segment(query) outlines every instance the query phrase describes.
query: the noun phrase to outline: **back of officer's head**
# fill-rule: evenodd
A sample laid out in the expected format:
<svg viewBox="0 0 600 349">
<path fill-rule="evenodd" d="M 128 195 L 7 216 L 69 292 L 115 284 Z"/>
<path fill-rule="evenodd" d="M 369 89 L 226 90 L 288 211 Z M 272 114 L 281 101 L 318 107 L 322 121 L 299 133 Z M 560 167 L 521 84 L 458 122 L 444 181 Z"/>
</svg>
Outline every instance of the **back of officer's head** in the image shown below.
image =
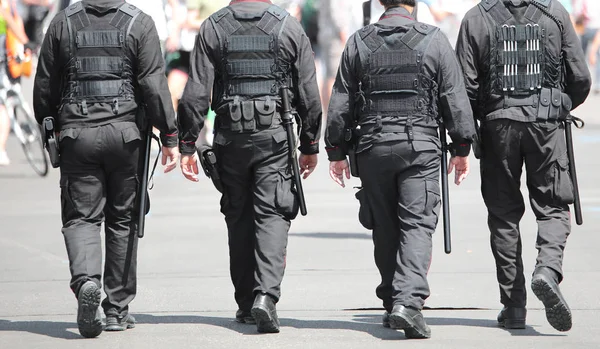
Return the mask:
<svg viewBox="0 0 600 349">
<path fill-rule="evenodd" d="M 416 7 L 416 0 L 380 0 L 380 3 L 386 8 L 392 7 L 395 6 L 404 5 L 412 7 Z"/>
</svg>

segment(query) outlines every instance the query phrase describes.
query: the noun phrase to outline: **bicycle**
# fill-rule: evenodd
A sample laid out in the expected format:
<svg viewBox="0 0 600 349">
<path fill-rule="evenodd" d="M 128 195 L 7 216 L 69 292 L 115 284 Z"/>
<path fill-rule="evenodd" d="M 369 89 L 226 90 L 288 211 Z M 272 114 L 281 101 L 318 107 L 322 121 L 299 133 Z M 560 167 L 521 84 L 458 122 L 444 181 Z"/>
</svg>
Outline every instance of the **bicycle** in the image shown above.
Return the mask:
<svg viewBox="0 0 600 349">
<path fill-rule="evenodd" d="M 10 84 L 10 88 L 7 90 L 5 106 L 12 126 L 13 132 L 21 144 L 27 160 L 37 174 L 43 177 L 47 175 L 49 171 L 48 160 L 44 147 L 43 140 L 40 128 L 34 117 L 32 112 L 22 93 L 20 83 Z"/>
</svg>

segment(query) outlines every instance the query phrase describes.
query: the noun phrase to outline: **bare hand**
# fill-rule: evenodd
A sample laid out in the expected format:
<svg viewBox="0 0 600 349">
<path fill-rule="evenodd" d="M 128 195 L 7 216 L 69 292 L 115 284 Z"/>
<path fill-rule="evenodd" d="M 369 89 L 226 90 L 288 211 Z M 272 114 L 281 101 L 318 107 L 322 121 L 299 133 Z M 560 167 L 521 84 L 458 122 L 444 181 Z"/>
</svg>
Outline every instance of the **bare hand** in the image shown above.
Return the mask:
<svg viewBox="0 0 600 349">
<path fill-rule="evenodd" d="M 588 56 L 589 63 L 591 66 L 595 66 L 597 62 L 597 51 L 590 50 L 590 52 Z"/>
<path fill-rule="evenodd" d="M 318 161 L 318 159 L 317 154 L 309 155 L 301 154 L 298 161 L 299 163 L 300 174 L 303 174 L 303 179 L 304 179 L 308 178 L 311 173 L 313 172 L 317 165 Z"/>
<path fill-rule="evenodd" d="M 345 187 L 344 178 L 344 174 L 347 179 L 350 179 L 350 174 L 349 165 L 347 160 L 343 160 L 339 161 L 330 161 L 329 172 L 330 176 L 333 180 L 335 182 L 341 186 L 341 187 Z"/>
<path fill-rule="evenodd" d="M 199 171 L 198 167 L 198 163 L 197 154 L 195 153 L 191 155 L 182 155 L 180 165 L 182 172 L 185 178 L 191 181 L 195 182 L 199 182 L 198 175 Z"/>
<path fill-rule="evenodd" d="M 455 168 L 455 184 L 460 185 L 464 179 L 466 179 L 470 171 L 469 162 L 468 157 L 459 157 L 455 156 L 450 159 L 448 170 L 448 174 L 451 174 Z"/>
<path fill-rule="evenodd" d="M 161 162 L 164 167 L 164 173 L 167 173 L 173 170 L 176 166 L 179 159 L 180 155 L 178 147 L 173 147 L 171 148 L 164 146 L 162 148 L 162 160 Z"/>
</svg>

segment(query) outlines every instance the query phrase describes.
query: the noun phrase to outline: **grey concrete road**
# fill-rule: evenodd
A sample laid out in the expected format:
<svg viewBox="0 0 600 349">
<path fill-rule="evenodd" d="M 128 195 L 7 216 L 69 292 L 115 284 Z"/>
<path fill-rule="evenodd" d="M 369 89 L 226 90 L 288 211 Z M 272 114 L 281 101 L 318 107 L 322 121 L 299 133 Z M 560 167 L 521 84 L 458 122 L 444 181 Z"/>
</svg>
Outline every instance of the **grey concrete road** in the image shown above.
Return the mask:
<svg viewBox="0 0 600 349">
<path fill-rule="evenodd" d="M 237 324 L 232 320 L 236 307 L 228 271 L 228 254 L 225 225 L 219 210 L 217 192 L 206 179 L 197 184 L 189 183 L 178 173 L 165 175 L 158 172 L 152 194 L 152 210 L 147 220 L 146 237 L 140 242 L 138 296 L 130 306 L 139 323 L 136 328 L 123 333 L 104 333 L 97 339 L 85 340 L 80 337 L 75 324 L 76 302 L 68 286 L 69 276 L 68 263 L 61 233 L 58 173 L 55 169 L 47 178 L 38 178 L 28 166 L 14 138 L 8 148 L 14 164 L 0 169 L 0 348 L 366 348 L 393 348 L 409 345 L 414 348 L 600 348 L 600 262 L 599 258 L 600 188 L 598 181 L 600 170 L 600 117 L 593 115 L 600 104 L 600 97 L 594 97 L 578 114 L 590 121 L 584 130 L 576 132 L 576 147 L 584 209 L 585 226 L 574 226 L 566 252 L 563 291 L 573 311 L 575 324 L 570 332 L 558 333 L 546 322 L 542 304 L 531 294 L 529 298 L 528 329 L 509 331 L 497 327 L 495 319 L 500 305 L 486 222 L 486 211 L 480 196 L 477 162 L 466 184 L 451 189 L 453 246 L 452 255 L 444 255 L 441 230 L 434 237 L 434 255 L 429 275 L 432 292 L 425 315 L 434 335 L 431 340 L 406 342 L 403 333 L 381 327 L 381 304 L 373 292 L 379 280 L 373 260 L 371 236 L 357 221 L 357 205 L 352 187 L 361 184 L 353 179 L 345 190 L 336 186 L 328 179 L 326 156 L 321 156 L 319 169 L 305 182 L 309 215 L 295 220 L 290 233 L 286 275 L 283 285 L 283 296 L 278 306 L 283 329 L 279 335 L 258 335 L 254 326 Z M 535 263 L 535 219 L 529 209 L 522 224 L 525 265 L 528 282 Z"/>
</svg>

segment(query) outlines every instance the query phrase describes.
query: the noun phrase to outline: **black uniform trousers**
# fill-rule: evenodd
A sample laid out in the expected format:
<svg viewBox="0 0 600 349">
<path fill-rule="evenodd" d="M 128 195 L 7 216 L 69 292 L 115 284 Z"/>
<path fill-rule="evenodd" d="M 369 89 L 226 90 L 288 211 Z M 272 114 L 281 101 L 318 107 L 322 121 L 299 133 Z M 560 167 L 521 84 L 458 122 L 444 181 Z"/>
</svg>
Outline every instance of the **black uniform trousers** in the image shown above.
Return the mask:
<svg viewBox="0 0 600 349">
<path fill-rule="evenodd" d="M 218 130 L 213 142 L 223 185 L 223 195 L 221 201 L 221 211 L 225 216 L 228 232 L 231 277 L 235 290 L 235 299 L 240 309 L 250 311 L 256 293 L 260 292 L 268 294 L 277 301 L 280 297 L 280 286 L 283 278 L 286 260 L 286 251 L 290 221 L 298 214 L 298 199 L 292 191 L 292 176 L 288 160 L 287 136 L 282 126 L 251 133 L 232 133 L 225 130 Z"/>
<path fill-rule="evenodd" d="M 362 224 L 373 232 L 375 262 L 383 280 L 376 290 L 377 296 L 381 299 L 386 310 L 390 313 L 394 305 L 401 305 L 421 309 L 430 294 L 427 276 L 432 254 L 432 237 L 438 221 L 440 198 L 439 182 L 440 160 L 441 155 L 439 141 L 415 141 L 411 142 L 405 141 L 395 141 L 375 144 L 368 150 L 358 154 L 359 172 L 363 187 L 356 195 L 361 203 L 359 218 Z"/>
<path fill-rule="evenodd" d="M 488 210 L 488 223 L 491 234 L 491 248 L 495 258 L 502 305 L 516 307 L 526 307 L 526 290 L 523 272 L 522 247 L 519 224 L 525 210 L 525 206 L 520 187 L 523 163 L 525 163 L 527 187 L 529 191 L 531 207 L 537 219 L 538 229 L 536 246 L 538 253 L 536 268 L 549 267 L 559 275 L 559 283 L 562 279 L 562 267 L 563 253 L 570 230 L 570 214 L 568 204 L 573 203 L 573 188 L 568 169 L 568 162 L 563 124 L 558 122 L 539 122 L 529 123 L 500 119 L 482 123 L 482 134 L 484 155 L 481 161 L 482 195 Z"/>
<path fill-rule="evenodd" d="M 77 129 L 71 128 L 62 130 L 60 136 L 61 158 L 61 177 L 60 181 L 62 210 L 63 232 L 70 264 L 72 290 L 77 295 L 81 286 L 88 280 L 95 281 L 100 288 L 102 276 L 101 223 L 105 225 L 105 248 L 104 289 L 107 297 L 102 303 L 106 315 L 125 315 L 128 310 L 128 305 L 134 298 L 136 293 L 137 225 L 134 209 L 138 187 L 138 172 L 139 160 L 142 143 L 139 129 L 134 122 L 121 122 L 103 126 Z"/>
</svg>

